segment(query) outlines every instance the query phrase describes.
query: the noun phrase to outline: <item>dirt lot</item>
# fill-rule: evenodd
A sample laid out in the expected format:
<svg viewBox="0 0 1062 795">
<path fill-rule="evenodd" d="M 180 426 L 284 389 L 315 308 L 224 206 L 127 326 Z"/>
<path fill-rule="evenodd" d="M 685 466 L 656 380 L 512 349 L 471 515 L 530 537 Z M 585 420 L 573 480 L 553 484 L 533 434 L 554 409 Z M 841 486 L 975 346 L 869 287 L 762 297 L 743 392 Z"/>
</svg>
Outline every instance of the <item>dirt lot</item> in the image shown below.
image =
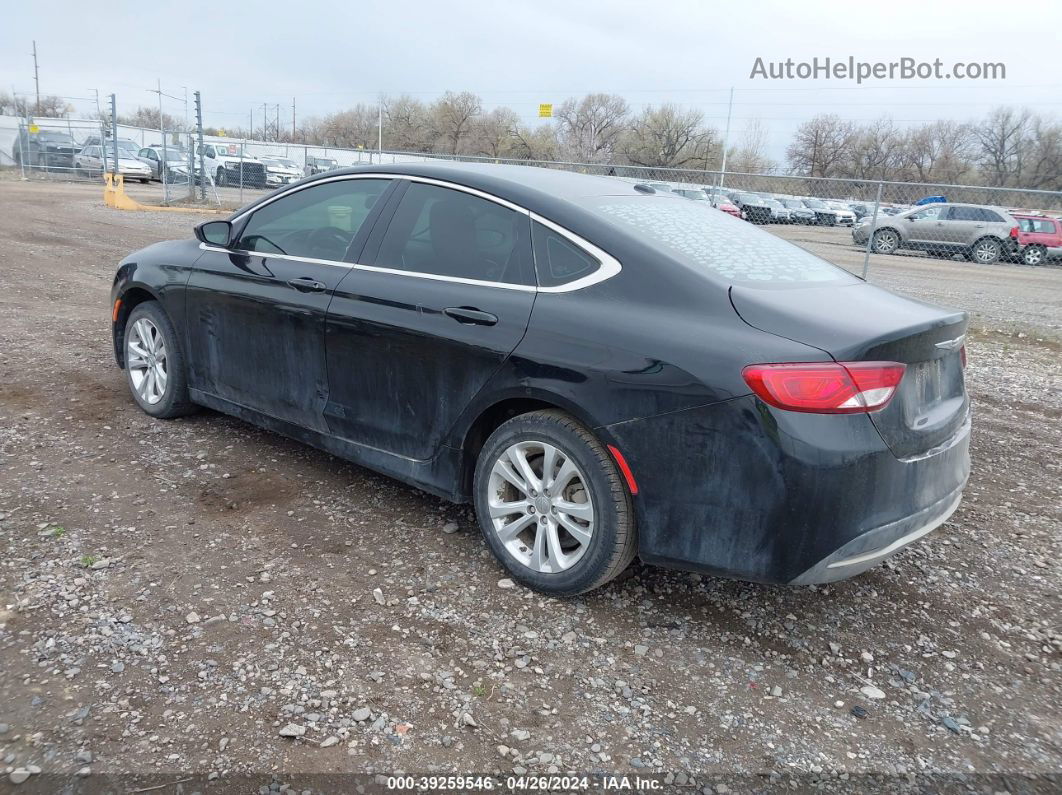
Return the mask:
<svg viewBox="0 0 1062 795">
<path fill-rule="evenodd" d="M 970 309 L 974 319 L 968 376 L 975 406 L 974 471 L 963 505 L 944 528 L 856 580 L 825 587 L 766 587 L 647 568 L 584 598 L 557 602 L 511 586 L 486 551 L 470 512 L 303 446 L 210 412 L 175 422 L 155 422 L 135 408 L 109 350 L 108 290 L 117 261 L 152 241 L 188 235 L 195 216 L 108 211 L 96 186 L 6 182 L 0 184 L 0 774 L 23 790 L 89 787 L 114 775 L 125 791 L 198 777 L 180 786 L 214 791 L 234 782 L 269 784 L 271 774 L 299 789 L 351 789 L 353 779 L 314 779 L 310 773 L 648 773 L 719 792 L 789 786 L 864 791 L 905 786 L 978 791 L 1057 791 L 1062 760 L 1059 599 L 1062 510 L 1062 269 L 992 266 L 908 257 L 874 257 L 871 280 L 913 295 Z M 784 234 L 851 268 L 862 262 L 846 231 L 794 228 Z"/>
</svg>

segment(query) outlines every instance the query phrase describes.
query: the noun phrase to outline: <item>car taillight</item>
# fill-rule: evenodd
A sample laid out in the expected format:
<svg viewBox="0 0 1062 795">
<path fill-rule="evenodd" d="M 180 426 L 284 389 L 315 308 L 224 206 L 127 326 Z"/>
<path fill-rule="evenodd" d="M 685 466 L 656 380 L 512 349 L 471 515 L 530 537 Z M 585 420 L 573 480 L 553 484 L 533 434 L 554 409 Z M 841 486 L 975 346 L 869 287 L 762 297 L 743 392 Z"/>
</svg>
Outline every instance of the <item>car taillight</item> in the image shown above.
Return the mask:
<svg viewBox="0 0 1062 795">
<path fill-rule="evenodd" d="M 1016 239 L 1019 237 L 1019 226 L 1015 226 L 1010 229 L 1009 237 Z"/>
<path fill-rule="evenodd" d="M 960 355 L 962 368 L 965 369 L 967 366 L 968 357 L 967 356 L 967 350 L 965 345 L 962 345 L 960 349 Z"/>
<path fill-rule="evenodd" d="M 893 362 L 857 362 L 831 363 L 795 363 L 750 365 L 742 371 L 743 378 L 757 396 L 770 405 L 790 411 L 813 413 L 866 413 L 884 408 L 893 397 L 906 369 L 905 364 Z"/>
</svg>

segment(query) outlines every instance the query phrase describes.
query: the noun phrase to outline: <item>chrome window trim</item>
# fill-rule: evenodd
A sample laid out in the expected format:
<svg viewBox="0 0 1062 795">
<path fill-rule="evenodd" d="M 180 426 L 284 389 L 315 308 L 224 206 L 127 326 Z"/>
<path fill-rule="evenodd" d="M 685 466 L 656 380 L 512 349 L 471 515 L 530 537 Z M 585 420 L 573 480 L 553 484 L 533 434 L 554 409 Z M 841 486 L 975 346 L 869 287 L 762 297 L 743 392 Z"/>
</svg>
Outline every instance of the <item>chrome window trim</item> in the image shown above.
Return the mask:
<svg viewBox="0 0 1062 795">
<path fill-rule="evenodd" d="M 544 293 L 563 293 L 575 291 L 606 280 L 619 273 L 622 269 L 620 262 L 600 248 L 562 226 L 551 221 L 531 211 L 530 216 L 532 221 L 536 221 L 559 234 L 598 260 L 599 268 L 587 275 L 576 280 L 559 285 L 546 287 L 538 286 L 537 291 Z"/>
<path fill-rule="evenodd" d="M 209 245 L 201 242 L 199 246 L 201 250 L 227 254 L 233 254 L 245 256 L 260 256 L 266 258 L 275 258 L 299 262 L 333 266 L 348 269 L 356 268 L 355 264 L 339 261 L 311 258 L 292 255 L 280 254 L 223 248 Z"/>
<path fill-rule="evenodd" d="M 313 264 L 331 265 L 343 268 L 454 283 L 538 293 L 562 293 L 573 292 L 606 280 L 622 271 L 621 263 L 602 249 L 562 226 L 536 213 L 509 201 L 477 189 L 440 179 L 386 172 L 368 172 L 360 174 L 337 175 L 292 187 L 241 213 L 229 221 L 235 226 L 247 216 L 271 203 L 301 190 L 325 183 L 359 179 L 378 179 L 403 180 L 434 185 L 471 194 L 525 215 L 561 235 L 599 261 L 599 268 L 588 275 L 564 284 L 546 287 L 538 285 L 524 285 L 456 277 L 377 266 L 280 254 L 247 251 L 211 246 L 201 242 L 199 246 L 201 250 L 219 253 L 263 256 Z"/>
</svg>

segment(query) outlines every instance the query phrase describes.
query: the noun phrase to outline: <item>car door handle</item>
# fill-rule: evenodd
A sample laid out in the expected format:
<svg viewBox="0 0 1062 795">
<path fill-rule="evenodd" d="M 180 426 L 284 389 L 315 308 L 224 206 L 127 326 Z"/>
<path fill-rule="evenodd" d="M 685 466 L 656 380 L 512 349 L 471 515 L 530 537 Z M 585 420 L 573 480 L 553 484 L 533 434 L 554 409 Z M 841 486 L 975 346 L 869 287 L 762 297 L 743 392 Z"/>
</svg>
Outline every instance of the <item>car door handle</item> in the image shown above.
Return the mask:
<svg viewBox="0 0 1062 795">
<path fill-rule="evenodd" d="M 289 280 L 288 284 L 295 289 L 301 292 L 322 292 L 326 289 L 326 285 L 310 277 L 302 277 Z"/>
<path fill-rule="evenodd" d="M 444 314 L 463 324 L 470 324 L 492 326 L 498 322 L 497 316 L 487 312 L 482 311 L 472 307 L 448 307 L 443 310 Z"/>
</svg>

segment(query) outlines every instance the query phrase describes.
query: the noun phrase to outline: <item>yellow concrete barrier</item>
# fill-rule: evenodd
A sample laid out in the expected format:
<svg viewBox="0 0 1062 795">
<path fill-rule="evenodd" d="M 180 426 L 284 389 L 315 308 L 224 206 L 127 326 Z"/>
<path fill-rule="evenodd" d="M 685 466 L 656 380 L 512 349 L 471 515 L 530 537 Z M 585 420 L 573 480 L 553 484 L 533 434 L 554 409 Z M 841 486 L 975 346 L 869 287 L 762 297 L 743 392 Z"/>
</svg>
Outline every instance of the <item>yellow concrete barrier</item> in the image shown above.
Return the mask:
<svg viewBox="0 0 1062 795">
<path fill-rule="evenodd" d="M 228 214 L 227 211 L 215 209 L 184 207 L 176 207 L 157 205 L 144 205 L 134 200 L 125 193 L 124 186 L 124 176 L 104 172 L 105 185 L 104 190 L 104 201 L 106 206 L 121 210 L 148 211 L 159 211 L 198 214 Z"/>
</svg>

